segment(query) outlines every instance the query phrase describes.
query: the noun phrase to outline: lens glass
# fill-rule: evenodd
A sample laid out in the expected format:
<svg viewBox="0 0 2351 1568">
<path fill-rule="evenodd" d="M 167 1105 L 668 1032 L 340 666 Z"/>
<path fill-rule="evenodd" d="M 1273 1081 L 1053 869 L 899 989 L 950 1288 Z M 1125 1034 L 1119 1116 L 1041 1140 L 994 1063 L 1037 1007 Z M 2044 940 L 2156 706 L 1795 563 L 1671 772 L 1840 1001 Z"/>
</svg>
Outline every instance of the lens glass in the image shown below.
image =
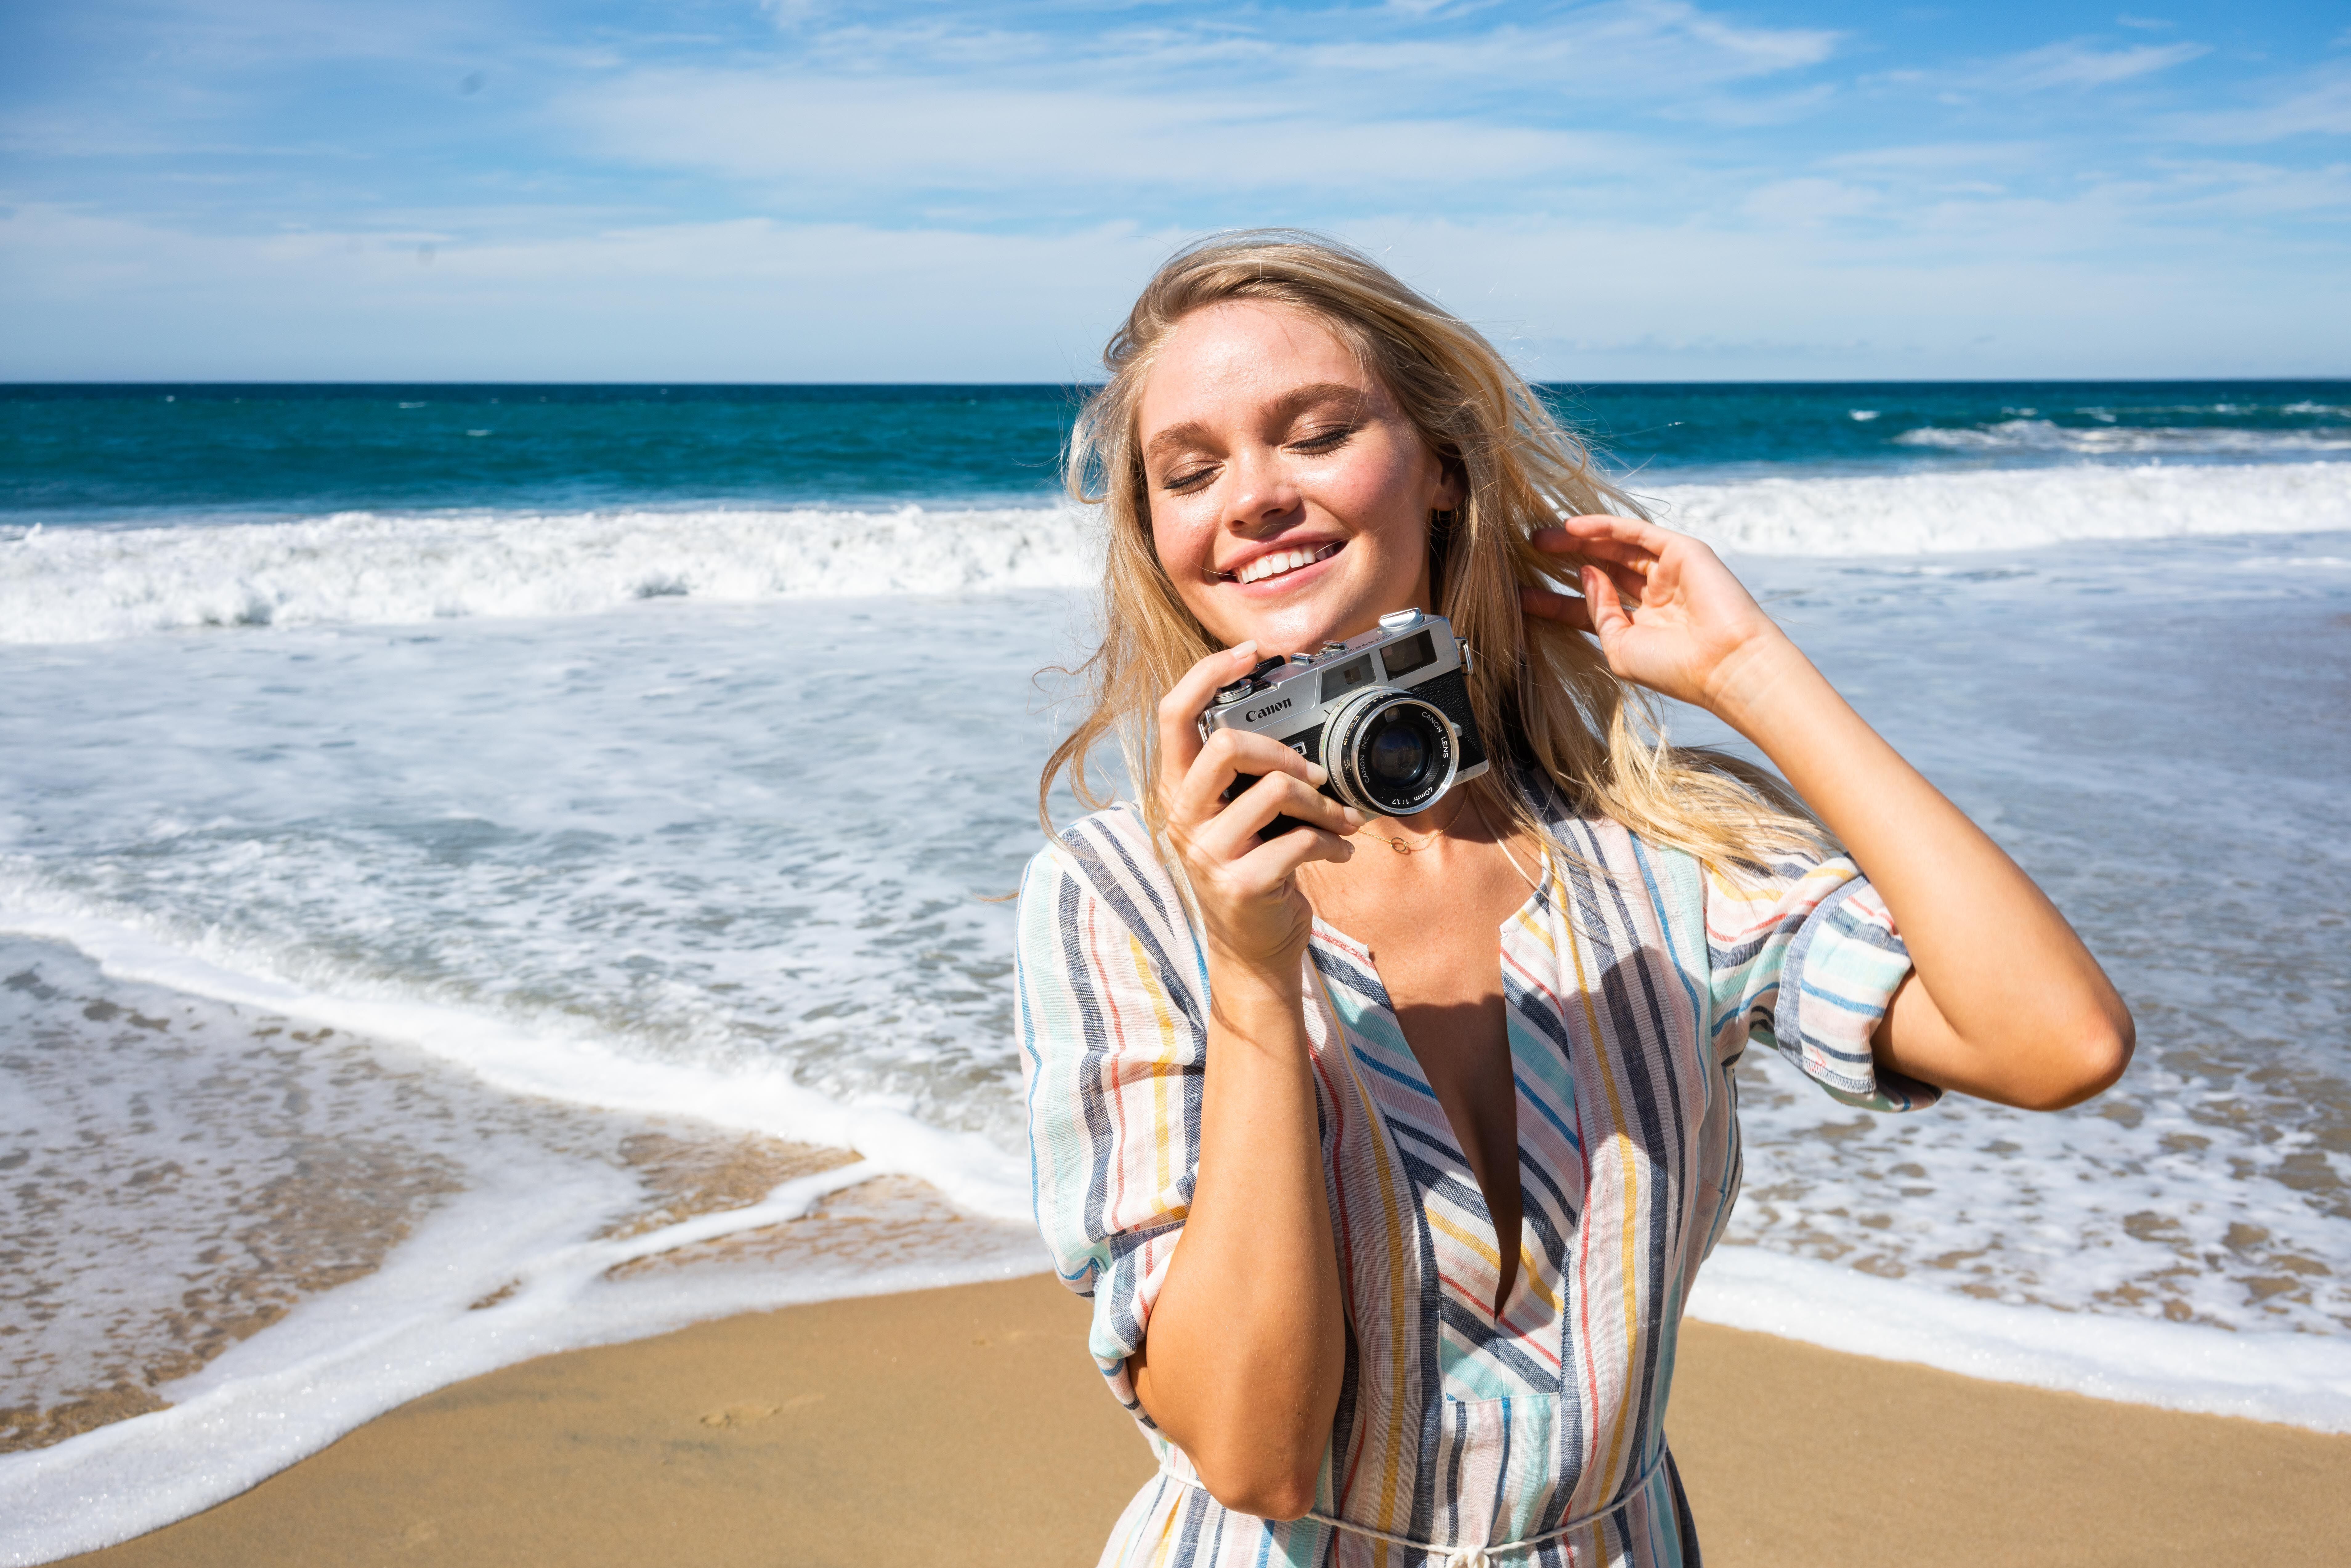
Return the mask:
<svg viewBox="0 0 2351 1568">
<path fill-rule="evenodd" d="M 1449 751 L 1435 714 L 1422 704 L 1400 702 L 1372 717 L 1358 747 L 1359 776 L 1366 796 L 1385 810 L 1424 806 L 1442 780 Z"/>
</svg>

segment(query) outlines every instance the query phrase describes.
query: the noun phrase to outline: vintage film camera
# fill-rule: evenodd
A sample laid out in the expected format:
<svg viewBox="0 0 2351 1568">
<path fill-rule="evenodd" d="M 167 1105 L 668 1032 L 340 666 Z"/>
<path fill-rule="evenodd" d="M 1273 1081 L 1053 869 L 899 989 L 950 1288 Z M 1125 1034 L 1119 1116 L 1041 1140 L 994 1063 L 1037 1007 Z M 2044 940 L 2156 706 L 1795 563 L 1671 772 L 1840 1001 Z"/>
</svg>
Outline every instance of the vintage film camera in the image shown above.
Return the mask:
<svg viewBox="0 0 2351 1568">
<path fill-rule="evenodd" d="M 1329 770 L 1322 793 L 1368 813 L 1396 818 L 1426 810 L 1455 785 L 1481 776 L 1489 765 L 1471 713 L 1467 678 L 1473 667 L 1473 650 L 1457 640 L 1447 619 L 1409 609 L 1382 616 L 1377 630 L 1343 642 L 1326 643 L 1317 653 L 1267 659 L 1242 678 L 1218 690 L 1199 722 L 1204 740 L 1220 729 L 1241 729 L 1272 736 Z M 1260 834 L 1270 839 L 1302 824 L 1278 815 Z M 1256 776 L 1238 776 L 1228 800 L 1256 782 Z"/>
</svg>

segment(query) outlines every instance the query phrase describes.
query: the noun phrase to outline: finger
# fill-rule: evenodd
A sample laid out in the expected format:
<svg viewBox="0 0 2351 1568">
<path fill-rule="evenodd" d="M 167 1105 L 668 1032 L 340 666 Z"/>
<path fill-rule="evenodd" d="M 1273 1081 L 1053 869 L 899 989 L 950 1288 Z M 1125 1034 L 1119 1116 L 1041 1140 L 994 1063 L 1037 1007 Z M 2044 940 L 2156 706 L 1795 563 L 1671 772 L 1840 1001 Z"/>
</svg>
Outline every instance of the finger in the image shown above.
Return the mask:
<svg viewBox="0 0 2351 1568">
<path fill-rule="evenodd" d="M 1607 577 L 1629 608 L 1637 608 L 1646 601 L 1648 586 L 1648 573 L 1642 568 L 1648 563 L 1624 565 L 1604 561 L 1593 563 L 1587 570 L 1597 569 Z"/>
<path fill-rule="evenodd" d="M 1657 553 L 1645 546 L 1611 538 L 1602 538 L 1580 542 L 1580 552 L 1590 559 L 1636 566 L 1653 563 L 1658 559 Z"/>
<path fill-rule="evenodd" d="M 1327 772 L 1285 744 L 1268 736 L 1243 730 L 1220 730 L 1212 735 L 1168 797 L 1172 818 L 1192 823 L 1203 822 L 1225 809 L 1224 794 L 1238 775 L 1289 777 L 1302 781 L 1311 790 L 1327 781 Z"/>
<path fill-rule="evenodd" d="M 1520 591 L 1522 609 L 1526 613 L 1562 623 L 1578 631 L 1589 632 L 1593 630 L 1587 602 L 1580 597 L 1531 587 L 1522 587 Z"/>
<path fill-rule="evenodd" d="M 1270 840 L 1243 856 L 1234 866 L 1235 873 L 1247 885 L 1260 886 L 1270 892 L 1288 883 L 1301 865 L 1317 861 L 1342 862 L 1353 857 L 1356 847 L 1355 841 L 1316 829 L 1301 828 Z"/>
<path fill-rule="evenodd" d="M 1615 645 L 1631 627 L 1631 620 L 1614 585 L 1605 573 L 1593 567 L 1587 567 L 1583 570 L 1581 585 L 1590 608 L 1593 633 L 1611 660 L 1613 665 L 1615 662 Z"/>
<path fill-rule="evenodd" d="M 1639 542 L 1645 533 L 1653 530 L 1662 533 L 1667 531 L 1643 519 L 1612 514 L 1600 513 L 1580 515 L 1561 519 L 1556 526 L 1566 534 L 1580 540 L 1608 539 Z"/>
<path fill-rule="evenodd" d="M 1190 840 L 1199 852 L 1213 859 L 1234 861 L 1241 860 L 1277 816 L 1289 816 L 1313 829 L 1344 836 L 1353 833 L 1365 821 L 1364 814 L 1324 794 L 1300 779 L 1285 774 L 1268 774 L 1246 789 L 1211 821 L 1193 828 Z"/>
<path fill-rule="evenodd" d="M 1572 548 L 1596 553 L 1608 546 L 1631 547 L 1659 556 L 1677 541 L 1698 542 L 1691 536 L 1681 534 L 1651 522 L 1604 514 L 1593 514 L 1563 519 L 1558 528 L 1575 543 Z"/>
<path fill-rule="evenodd" d="M 1251 640 L 1199 660 L 1169 691 L 1159 704 L 1156 715 L 1160 745 L 1160 788 L 1164 797 L 1187 774 L 1203 747 L 1197 722 L 1216 689 L 1238 678 L 1256 664 L 1257 643 Z"/>
</svg>

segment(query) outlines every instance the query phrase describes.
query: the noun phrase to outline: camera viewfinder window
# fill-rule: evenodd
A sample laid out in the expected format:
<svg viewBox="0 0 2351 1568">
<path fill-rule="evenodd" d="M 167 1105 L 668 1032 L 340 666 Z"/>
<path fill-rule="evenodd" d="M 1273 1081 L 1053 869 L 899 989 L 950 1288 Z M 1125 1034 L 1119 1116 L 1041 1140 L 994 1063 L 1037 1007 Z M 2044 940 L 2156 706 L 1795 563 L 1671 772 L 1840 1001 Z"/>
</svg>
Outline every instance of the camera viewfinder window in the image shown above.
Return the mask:
<svg viewBox="0 0 2351 1568">
<path fill-rule="evenodd" d="M 1436 657 L 1430 632 L 1426 631 L 1389 645 L 1381 653 L 1387 676 L 1392 679 L 1433 663 Z M 1331 694 L 1326 683 L 1324 695 L 1326 701 Z"/>
<path fill-rule="evenodd" d="M 1372 655 L 1368 653 L 1325 672 L 1321 680 L 1320 701 L 1326 704 L 1340 696 L 1371 683 L 1374 678 Z"/>
</svg>

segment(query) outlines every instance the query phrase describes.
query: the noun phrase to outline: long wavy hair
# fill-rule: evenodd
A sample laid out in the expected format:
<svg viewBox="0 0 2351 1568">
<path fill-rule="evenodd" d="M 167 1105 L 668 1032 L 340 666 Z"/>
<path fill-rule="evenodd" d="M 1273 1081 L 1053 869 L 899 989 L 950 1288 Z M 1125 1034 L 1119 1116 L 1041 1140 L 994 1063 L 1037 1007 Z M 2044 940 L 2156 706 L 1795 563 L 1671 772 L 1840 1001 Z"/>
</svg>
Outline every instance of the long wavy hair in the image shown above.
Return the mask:
<svg viewBox="0 0 2351 1568">
<path fill-rule="evenodd" d="M 1155 549 L 1137 415 L 1142 392 L 1171 329 L 1195 310 L 1228 301 L 1257 301 L 1307 313 L 1331 330 L 1384 386 L 1459 486 L 1458 507 L 1432 517 L 1428 547 L 1435 606 L 1478 654 L 1469 685 L 1474 717 L 1499 765 L 1470 788 L 1522 830 L 1543 833 L 1535 776 L 1546 776 L 1576 812 L 1609 818 L 1646 838 L 1728 868 L 1823 844 L 1821 828 L 1775 778 L 1732 757 L 1666 744 L 1648 695 L 1614 674 L 1592 640 L 1562 624 L 1523 613 L 1519 590 L 1541 585 L 1576 559 L 1539 553 L 1531 536 L 1565 516 L 1602 513 L 1645 517 L 1639 505 L 1596 472 L 1590 454 L 1481 334 L 1349 246 L 1295 231 L 1248 231 L 1211 238 L 1177 252 L 1150 281 L 1103 352 L 1110 381 L 1084 404 L 1072 434 L 1064 476 L 1073 497 L 1098 509 L 1107 535 L 1100 646 L 1082 665 L 1086 710 L 1047 762 L 1039 785 L 1039 814 L 1050 836 L 1049 794 L 1064 771 L 1077 798 L 1092 810 L 1111 803 L 1089 777 L 1088 759 L 1104 740 L 1117 741 L 1155 839 L 1165 827 L 1156 791 L 1155 704 L 1194 664 L 1222 646 L 1186 608 Z"/>
</svg>

